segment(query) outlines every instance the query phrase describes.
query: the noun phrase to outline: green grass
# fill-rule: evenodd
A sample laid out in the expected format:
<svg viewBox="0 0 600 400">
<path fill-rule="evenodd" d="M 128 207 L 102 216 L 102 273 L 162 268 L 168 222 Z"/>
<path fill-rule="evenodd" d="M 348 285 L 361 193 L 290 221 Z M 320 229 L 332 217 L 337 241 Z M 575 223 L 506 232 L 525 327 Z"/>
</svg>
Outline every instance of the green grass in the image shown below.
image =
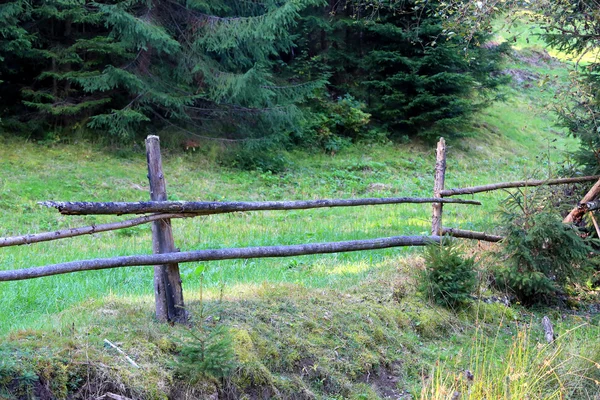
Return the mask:
<svg viewBox="0 0 600 400">
<path fill-rule="evenodd" d="M 547 46 L 542 36 L 546 32 L 541 26 L 540 20 L 543 20 L 543 16 L 535 14 L 530 11 L 522 10 L 524 11 L 516 11 L 494 21 L 493 25 L 493 29 L 496 33 L 496 38 L 500 41 L 509 41 L 514 49 L 520 51 L 533 49 L 537 51 L 545 50 L 549 55 L 555 59 L 568 64 L 572 64 L 577 63 L 581 65 L 585 65 L 597 61 L 598 57 L 598 50 L 590 51 L 583 54 L 577 54 L 567 53 Z"/>
<path fill-rule="evenodd" d="M 322 154 L 290 153 L 294 165 L 281 175 L 225 169 L 207 161 L 201 151 L 191 154 L 164 153 L 164 167 L 170 198 L 180 200 L 265 200 L 339 198 L 380 196 L 432 196 L 434 152 L 430 145 L 414 144 L 399 146 L 358 146 L 334 157 Z M 142 150 L 120 157 L 86 144 L 47 147 L 5 137 L 0 153 L 0 201 L 4 209 L 0 234 L 6 236 L 105 222 L 116 218 L 60 216 L 56 211 L 40 207 L 35 202 L 44 200 L 87 201 L 137 201 L 148 199 L 144 154 Z M 421 235 L 430 232 L 430 205 L 400 205 L 282 212 L 239 213 L 173 221 L 176 244 L 181 250 L 336 241 L 399 235 Z M 558 139 L 557 146 L 563 149 L 574 142 L 552 133 L 549 121 L 539 117 L 532 120 L 528 109 L 515 112 L 515 103 L 499 103 L 482 115 L 484 122 L 478 138 L 449 144 L 447 187 L 460 187 L 516 179 L 548 176 L 535 154 L 545 160 L 549 140 Z M 85 299 L 124 294 L 146 296 L 150 305 L 152 268 L 139 267 L 59 276 L 0 285 L 0 307 L 5 311 L 0 317 L 0 332 L 31 327 L 43 327 L 47 317 Z M 354 284 L 381 261 L 393 255 L 415 253 L 410 248 L 369 252 L 277 259 L 221 261 L 208 264 L 206 284 L 209 288 L 221 285 L 258 284 L 265 281 L 295 283 L 316 288 Z M 73 260 L 152 252 L 149 225 L 126 230 L 33 245 L 1 249 L 0 261 L 5 269 L 15 269 Z M 493 231 L 498 203 L 506 194 L 498 193 L 480 196 L 484 203 L 482 207 L 454 205 L 445 207 L 445 225 L 468 229 Z M 185 290 L 196 288 L 198 283 L 185 279 L 187 271 L 195 268 L 195 264 L 182 266 Z M 560 150 L 549 149 L 551 160 L 560 160 Z M 533 140 L 524 138 L 535 132 Z"/>
<path fill-rule="evenodd" d="M 428 390 L 429 374 L 439 378 L 439 389 L 461 369 L 483 366 L 481 358 L 463 355 L 484 335 L 498 338 L 494 348 L 486 351 L 503 361 L 523 327 L 532 328 L 537 317 L 521 309 L 481 303 L 457 313 L 426 304 L 415 294 L 415 275 L 420 266 L 419 249 L 406 248 L 339 254 L 270 259 L 207 262 L 202 285 L 194 272 L 199 263 L 181 265 L 185 298 L 196 323 L 201 305 L 200 290 L 213 319 L 230 327 L 238 364 L 230 389 L 252 394 L 261 389 L 284 398 L 377 398 L 385 393 L 399 395 L 408 391 L 418 398 L 421 385 Z M 188 327 L 169 327 L 153 321 L 152 267 L 133 267 L 49 277 L 25 281 L 0 283 L 0 354 L 0 399 L 6 386 L 28 391 L 26 383 L 44 374 L 64 393 L 75 377 L 87 376 L 95 386 L 87 389 L 99 396 L 110 390 L 135 398 L 199 398 L 213 394 L 218 383 L 208 379 L 197 385 L 172 373 L 179 348 L 189 343 Z M 293 152 L 287 155 L 292 164 L 281 174 L 236 171 L 215 163 L 212 148 L 189 153 L 163 151 L 163 161 L 169 197 L 174 200 L 271 200 L 432 195 L 435 153 L 433 144 L 415 143 L 399 145 L 356 145 L 333 156 L 320 153 Z M 51 145 L 35 144 L 6 134 L 0 138 L 0 237 L 108 222 L 118 217 L 68 217 L 36 205 L 42 200 L 87 201 L 136 201 L 149 199 L 144 150 L 139 144 L 129 149 L 106 149 L 86 142 Z M 566 152 L 575 150 L 578 143 L 556 127 L 544 103 L 552 98 L 553 85 L 514 84 L 504 89 L 508 101 L 496 103 L 474 119 L 475 136 L 449 142 L 446 188 L 559 175 Z M 182 250 L 308 243 L 430 233 L 431 205 L 404 205 L 226 214 L 172 221 L 176 246 Z M 16 269 L 82 259 L 151 253 L 150 226 L 141 227 L 27 246 L 0 249 L 0 269 Z M 449 205 L 444 208 L 444 226 L 494 232 L 498 223 L 497 213 L 505 191 L 470 196 L 483 201 L 482 207 Z M 599 322 L 593 318 L 577 331 L 564 359 L 581 369 L 580 376 L 590 375 L 600 352 L 585 362 L 572 348 L 596 336 Z M 510 60 L 507 67 L 565 79 L 564 67 L 555 62 L 526 63 L 523 59 L 540 57 L 535 47 L 521 49 L 522 57 Z M 136 371 L 117 354 L 101 346 L 105 337 L 118 344 L 145 368 Z M 581 323 L 576 318 L 565 315 L 557 328 L 560 334 Z M 534 352 L 543 334 L 531 328 L 526 348 Z M 439 361 L 446 369 L 431 369 Z M 561 321 L 561 315 L 556 311 L 552 319 Z M 391 383 L 379 378 L 392 375 Z"/>
</svg>

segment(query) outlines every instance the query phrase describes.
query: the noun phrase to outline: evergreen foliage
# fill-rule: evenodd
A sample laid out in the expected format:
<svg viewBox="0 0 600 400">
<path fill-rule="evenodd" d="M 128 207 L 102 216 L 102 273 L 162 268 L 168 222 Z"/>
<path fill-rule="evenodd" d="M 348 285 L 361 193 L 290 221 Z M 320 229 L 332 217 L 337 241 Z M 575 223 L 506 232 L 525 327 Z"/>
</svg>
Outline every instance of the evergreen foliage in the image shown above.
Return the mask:
<svg viewBox="0 0 600 400">
<path fill-rule="evenodd" d="M 196 278 L 200 280 L 200 306 L 197 321 L 188 331 L 189 339 L 180 342 L 177 347 L 177 356 L 173 363 L 175 375 L 181 379 L 192 383 L 196 383 L 203 378 L 223 378 L 229 375 L 236 365 L 233 341 L 228 327 L 218 322 L 220 318 L 216 315 L 208 315 L 209 312 L 219 311 L 214 309 L 210 310 L 206 305 L 203 295 L 203 285 L 206 266 L 202 264 L 183 273 L 187 280 Z"/>
<path fill-rule="evenodd" d="M 438 304 L 448 307 L 458 307 L 468 303 L 470 294 L 475 290 L 477 279 L 476 281 L 477 274 L 474 267 L 475 263 L 473 258 L 465 258 L 457 243 L 449 238 L 444 238 L 441 243 L 433 243 L 427 246 L 424 251 L 425 267 L 419 278 L 419 287 L 421 292 L 425 294 L 428 298 Z"/>
<path fill-rule="evenodd" d="M 512 292 L 525 304 L 551 302 L 554 296 L 564 290 L 569 284 L 583 284 L 592 277 L 593 267 L 590 256 L 594 251 L 589 240 L 583 240 L 574 226 L 563 224 L 557 211 L 548 209 L 531 198 L 516 195 L 506 202 L 503 218 L 506 234 L 502 244 L 502 251 L 507 260 L 505 265 L 496 271 L 496 281 L 499 286 Z"/>
<path fill-rule="evenodd" d="M 207 326 L 206 324 L 196 332 L 190 331 L 191 340 L 186 342 L 179 346 L 179 351 L 175 368 L 176 375 L 182 379 L 194 383 L 204 377 L 221 378 L 228 376 L 235 367 L 235 354 L 233 348 L 233 342 L 227 326 L 221 325 Z"/>
<path fill-rule="evenodd" d="M 469 1 L 457 0 L 447 0 L 440 3 L 440 17 L 444 19 L 445 29 L 468 41 L 475 39 L 478 32 L 491 30 L 493 21 L 501 15 L 508 16 L 507 20 L 527 17 L 530 23 L 537 25 L 539 34 L 549 46 L 572 58 L 575 62 L 565 64 L 574 67 L 571 72 L 572 84 L 564 90 L 556 90 L 555 105 L 559 118 L 559 124 L 569 129 L 570 133 L 581 141 L 581 148 L 576 154 L 577 160 L 587 168 L 587 173 L 594 174 L 600 172 L 600 159 L 598 150 L 600 146 L 600 64 L 598 57 L 600 38 L 600 17 L 597 0 L 542 0 L 532 1 L 510 0 Z"/>
<path fill-rule="evenodd" d="M 301 10 L 310 5 L 318 4 L 320 0 L 298 0 L 253 2 L 223 1 L 159 1 L 123 0 L 86 3 L 81 0 L 58 0 L 36 1 L 12 0 L 0 6 L 3 20 L 0 24 L 0 56 L 4 60 L 0 73 L 5 83 L 2 91 L 11 95 L 0 100 L 8 115 L 39 119 L 49 129 L 86 124 L 91 128 L 123 138 L 132 137 L 136 131 L 172 126 L 202 136 L 221 135 L 238 138 L 270 136 L 292 128 L 301 116 L 295 104 L 325 82 L 322 77 L 307 81 L 285 79 L 273 74 L 274 66 L 281 62 L 281 54 L 289 52 L 293 44 L 290 28 L 294 24 Z"/>
<path fill-rule="evenodd" d="M 503 53 L 508 49 L 508 45 L 481 44 L 488 38 L 480 35 L 477 40 L 466 44 L 445 34 L 436 2 L 404 1 L 383 1 L 375 3 L 350 1 L 331 2 L 328 13 L 316 12 L 304 19 L 302 27 L 307 34 L 304 58 L 310 60 L 319 59 L 328 65 L 334 94 L 339 95 L 350 94 L 367 104 L 366 111 L 372 115 L 374 122 L 381 124 L 393 135 L 416 134 L 433 140 L 440 135 L 459 136 L 472 114 L 484 107 L 492 98 L 491 93 L 505 80 L 498 74 Z"/>
<path fill-rule="evenodd" d="M 334 101 L 323 97 L 314 98 L 312 103 L 310 116 L 305 120 L 301 130 L 292 136 L 297 144 L 320 148 L 333 155 L 353 142 L 364 140 L 371 141 L 376 139 L 368 129 L 371 115 L 365 112 L 366 105 L 349 95 L 347 95 Z"/>
<path fill-rule="evenodd" d="M 127 142 L 137 135 L 176 131 L 201 138 L 226 139 L 232 152 L 242 154 L 248 149 L 276 149 L 291 135 L 293 143 L 314 145 L 334 153 L 353 140 L 380 140 L 386 130 L 399 135 L 416 134 L 427 136 L 460 134 L 459 126 L 487 103 L 486 94 L 502 81 L 495 75 L 502 49 L 495 46 L 466 45 L 445 35 L 434 2 L 388 0 L 372 3 L 362 1 L 288 0 L 238 1 L 234 0 L 100 0 L 92 3 L 81 0 L 9 0 L 0 5 L 0 90 L 0 113 L 6 128 L 27 130 L 37 126 L 36 136 L 56 135 L 66 129 L 90 129 L 100 135 Z M 240 144 L 249 139 L 262 139 L 264 146 Z"/>
<path fill-rule="evenodd" d="M 600 27 L 600 18 L 597 1 L 589 0 L 560 0 L 551 2 L 547 0 L 538 8 L 544 19 L 540 21 L 544 30 L 543 37 L 548 45 L 566 53 L 571 54 L 580 58 L 586 55 L 593 55 L 592 60 L 581 64 L 577 63 L 576 66 L 578 74 L 574 75 L 573 84 L 568 93 L 568 98 L 557 105 L 560 124 L 568 129 L 573 136 L 580 139 L 581 149 L 576 155 L 579 162 L 586 167 L 589 174 L 597 174 L 600 170 L 600 159 L 597 152 L 600 147 L 600 63 L 597 56 Z"/>
</svg>

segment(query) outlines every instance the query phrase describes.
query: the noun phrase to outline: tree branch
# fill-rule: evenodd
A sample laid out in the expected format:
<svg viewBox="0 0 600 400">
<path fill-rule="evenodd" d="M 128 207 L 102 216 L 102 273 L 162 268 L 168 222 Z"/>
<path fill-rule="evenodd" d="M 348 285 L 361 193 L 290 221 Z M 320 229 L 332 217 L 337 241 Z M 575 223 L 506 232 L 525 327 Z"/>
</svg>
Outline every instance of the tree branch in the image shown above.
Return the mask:
<svg viewBox="0 0 600 400">
<path fill-rule="evenodd" d="M 61 214 L 68 215 L 138 214 L 149 213 L 190 213 L 203 215 L 249 211 L 310 209 L 317 208 L 362 206 L 369 205 L 379 205 L 409 203 L 447 203 L 477 205 L 481 205 L 479 201 L 456 199 L 420 198 L 399 197 L 397 198 L 334 199 L 299 201 L 236 202 L 197 202 L 175 201 L 155 202 L 151 201 L 143 202 L 69 202 L 47 201 L 37 203 L 43 206 L 57 208 Z"/>
<path fill-rule="evenodd" d="M 492 242 L 498 242 L 505 238 L 501 236 L 491 235 L 484 232 L 478 232 L 474 231 L 464 230 L 453 228 L 445 228 L 445 226 L 442 230 L 443 235 L 448 235 L 453 237 L 469 239 L 485 241 Z"/>
<path fill-rule="evenodd" d="M 134 266 L 144 266 L 203 261 L 234 259 L 263 258 L 274 257 L 285 257 L 305 255 L 380 249 L 407 246 L 423 246 L 433 242 L 439 242 L 441 238 L 437 236 L 400 236 L 366 240 L 279 246 L 236 248 L 167 253 L 148 255 L 138 255 L 77 261 L 17 270 L 0 271 L 0 281 L 9 281 L 22 280 L 54 275 L 76 272 Z"/>
<path fill-rule="evenodd" d="M 475 194 L 475 193 L 491 191 L 508 188 L 527 187 L 531 187 L 549 185 L 556 185 L 572 183 L 579 183 L 599 180 L 600 176 L 584 176 L 586 177 L 566 178 L 539 180 L 519 181 L 498 183 L 471 187 L 450 189 L 441 191 L 441 195 L 447 197 L 466 194 Z"/>
<path fill-rule="evenodd" d="M 148 215 L 133 219 L 105 224 L 97 225 L 47 232 L 10 237 L 6 237 L 0 238 L 0 247 L 6 247 L 22 245 L 73 237 L 132 227 L 143 224 L 162 219 L 183 218 L 197 216 L 193 214 L 166 214 L 162 213 L 160 214 Z"/>
</svg>

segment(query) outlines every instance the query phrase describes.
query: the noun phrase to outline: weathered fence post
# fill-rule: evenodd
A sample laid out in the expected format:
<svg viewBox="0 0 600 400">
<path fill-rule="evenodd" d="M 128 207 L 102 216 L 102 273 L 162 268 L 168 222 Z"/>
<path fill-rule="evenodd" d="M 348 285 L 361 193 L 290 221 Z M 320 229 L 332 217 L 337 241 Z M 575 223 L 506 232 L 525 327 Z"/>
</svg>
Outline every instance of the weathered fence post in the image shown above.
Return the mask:
<svg viewBox="0 0 600 400">
<path fill-rule="evenodd" d="M 178 263 L 176 264 L 158 265 L 154 267 L 154 284 L 156 311 L 157 319 L 164 322 L 185 322 L 187 318 L 187 312 L 184 307 L 183 294 Z M 149 135 L 146 140 L 146 148 L 148 168 L 148 177 L 150 184 L 150 196 L 152 201 L 167 201 L 165 178 L 162 169 L 162 165 L 159 136 Z M 176 252 L 172 231 L 170 219 L 163 219 L 152 222 L 153 253 L 158 254 Z"/>
<path fill-rule="evenodd" d="M 444 190 L 446 165 L 446 146 L 444 138 L 440 138 L 437 146 L 435 171 L 434 190 L 434 198 L 442 198 L 441 192 Z M 443 203 L 433 203 L 432 230 L 432 235 L 440 236 L 443 234 L 442 229 L 442 221 Z"/>
</svg>

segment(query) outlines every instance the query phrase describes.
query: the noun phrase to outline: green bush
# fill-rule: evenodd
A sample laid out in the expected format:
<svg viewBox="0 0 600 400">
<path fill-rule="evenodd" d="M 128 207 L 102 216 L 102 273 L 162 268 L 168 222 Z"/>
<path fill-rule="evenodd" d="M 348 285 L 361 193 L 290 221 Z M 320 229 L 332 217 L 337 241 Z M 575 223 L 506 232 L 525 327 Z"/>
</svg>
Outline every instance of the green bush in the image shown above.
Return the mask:
<svg viewBox="0 0 600 400">
<path fill-rule="evenodd" d="M 289 162 L 286 158 L 283 152 L 282 146 L 278 143 L 267 141 L 249 141 L 233 145 L 221 155 L 220 163 L 226 166 L 248 171 L 257 170 L 274 173 L 279 173 L 284 171 Z"/>
<path fill-rule="evenodd" d="M 232 339 L 229 331 L 226 326 L 218 324 L 211 324 L 203 323 L 196 329 L 189 331 L 191 340 L 185 341 L 178 346 L 178 352 L 175 367 L 175 375 L 180 378 L 194 383 L 203 377 L 223 378 L 229 375 L 236 365 Z"/>
<path fill-rule="evenodd" d="M 379 140 L 381 133 L 366 129 L 370 121 L 370 114 L 364 112 L 365 104 L 355 99 L 350 94 L 333 101 L 324 98 L 318 99 L 312 107 L 302 128 L 302 132 L 295 137 L 297 144 L 306 145 L 320 148 L 330 153 L 335 153 L 354 142 L 369 139 L 372 134 Z"/>
<path fill-rule="evenodd" d="M 468 302 L 470 294 L 476 288 L 476 272 L 474 268 L 475 263 L 473 258 L 464 257 L 460 249 L 456 243 L 448 238 L 444 238 L 440 244 L 436 243 L 426 246 L 424 253 L 425 264 L 425 268 L 419 277 L 419 289 L 423 293 L 432 301 L 438 304 L 448 307 L 458 307 L 463 305 Z"/>
<path fill-rule="evenodd" d="M 591 276 L 593 269 L 590 256 L 593 252 L 590 241 L 582 238 L 574 226 L 563 224 L 558 211 L 541 206 L 535 206 L 535 198 L 524 201 L 522 197 L 515 196 L 507 203 L 503 218 L 506 232 L 505 239 L 502 243 L 502 250 L 506 263 L 495 272 L 495 279 L 498 286 L 514 293 L 520 301 L 526 304 L 545 302 L 547 303 L 568 285 L 574 283 L 584 284 Z M 549 200 L 545 199 L 541 202 L 547 204 Z"/>
</svg>

